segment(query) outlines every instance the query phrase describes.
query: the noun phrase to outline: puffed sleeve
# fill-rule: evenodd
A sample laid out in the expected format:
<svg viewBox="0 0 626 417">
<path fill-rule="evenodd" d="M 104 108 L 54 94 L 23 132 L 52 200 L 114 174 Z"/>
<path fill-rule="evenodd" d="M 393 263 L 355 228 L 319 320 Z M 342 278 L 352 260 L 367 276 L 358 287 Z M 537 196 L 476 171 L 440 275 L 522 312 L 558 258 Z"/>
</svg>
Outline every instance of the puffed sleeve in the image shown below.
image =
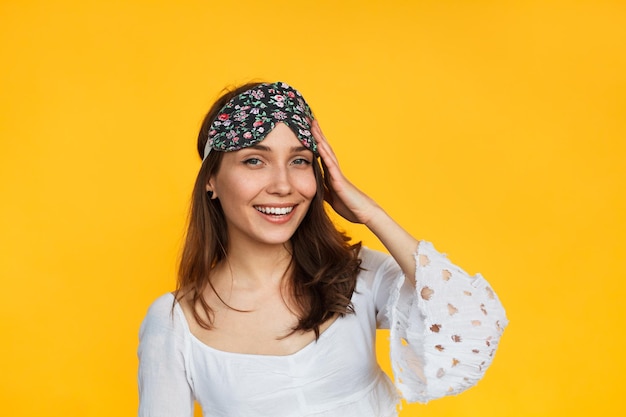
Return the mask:
<svg viewBox="0 0 626 417">
<path fill-rule="evenodd" d="M 139 335 L 140 341 L 138 350 L 139 364 L 138 378 L 139 394 L 139 417 L 169 417 L 178 416 L 189 417 L 193 416 L 193 396 L 191 386 L 191 380 L 188 376 L 186 364 L 189 350 L 189 341 L 186 335 L 183 313 L 178 309 L 172 310 L 173 296 L 168 294 L 156 300 L 149 309 L 147 314 L 141 326 Z"/>
<path fill-rule="evenodd" d="M 395 278 L 393 268 L 387 267 L 385 274 L 389 287 L 385 306 L 381 308 L 379 320 L 390 328 L 390 354 L 396 385 L 405 399 L 410 402 L 425 402 L 447 395 L 459 393 L 476 384 L 482 377 L 493 359 L 500 337 L 507 322 L 504 310 L 497 296 L 482 275 L 470 276 L 461 269 L 450 262 L 445 255 L 436 251 L 430 242 L 421 241 L 415 255 L 416 263 L 416 287 L 406 280 L 397 267 Z"/>
</svg>

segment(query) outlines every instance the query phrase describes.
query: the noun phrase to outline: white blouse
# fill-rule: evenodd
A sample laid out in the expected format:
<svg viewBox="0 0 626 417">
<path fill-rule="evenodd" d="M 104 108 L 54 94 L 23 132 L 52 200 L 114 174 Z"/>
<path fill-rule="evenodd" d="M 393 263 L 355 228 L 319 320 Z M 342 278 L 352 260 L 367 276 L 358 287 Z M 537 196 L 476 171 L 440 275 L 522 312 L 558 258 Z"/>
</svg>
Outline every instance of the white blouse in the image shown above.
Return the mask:
<svg viewBox="0 0 626 417">
<path fill-rule="evenodd" d="M 198 401 L 205 417 L 263 416 L 282 417 L 324 416 L 351 417 L 397 417 L 396 406 L 401 396 L 410 402 L 422 402 L 460 392 L 474 385 L 483 375 L 492 360 L 501 334 L 507 322 L 503 308 L 494 292 L 480 275 L 471 277 L 450 262 L 427 242 L 421 242 L 416 255 L 416 289 L 406 280 L 394 259 L 388 255 L 365 248 L 361 250 L 362 268 L 352 300 L 355 312 L 338 319 L 321 334 L 320 338 L 292 355 L 279 356 L 232 353 L 211 348 L 192 335 L 180 306 L 176 304 L 172 312 L 173 294 L 167 294 L 157 299 L 150 308 L 140 328 L 139 369 L 140 417 L 193 417 L 193 400 Z M 375 340 L 377 328 L 390 328 L 390 349 L 395 386 L 376 362 Z"/>
</svg>

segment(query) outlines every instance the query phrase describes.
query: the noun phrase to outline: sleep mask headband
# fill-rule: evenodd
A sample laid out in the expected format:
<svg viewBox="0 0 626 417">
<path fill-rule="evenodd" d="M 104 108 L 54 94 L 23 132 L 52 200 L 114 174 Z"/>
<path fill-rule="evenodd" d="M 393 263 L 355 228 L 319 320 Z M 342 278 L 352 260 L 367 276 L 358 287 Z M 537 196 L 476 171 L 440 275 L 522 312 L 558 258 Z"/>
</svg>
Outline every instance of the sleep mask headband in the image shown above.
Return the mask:
<svg viewBox="0 0 626 417">
<path fill-rule="evenodd" d="M 204 149 L 204 160 L 212 150 L 227 152 L 234 151 L 254 145 L 262 141 L 274 128 L 277 123 L 282 122 L 290 128 L 304 146 L 317 155 L 317 145 L 310 130 L 313 118 L 310 108 L 300 93 L 286 83 L 280 82 L 270 84 L 264 83 L 245 91 L 231 99 L 219 112 L 209 129 L 208 140 Z"/>
</svg>

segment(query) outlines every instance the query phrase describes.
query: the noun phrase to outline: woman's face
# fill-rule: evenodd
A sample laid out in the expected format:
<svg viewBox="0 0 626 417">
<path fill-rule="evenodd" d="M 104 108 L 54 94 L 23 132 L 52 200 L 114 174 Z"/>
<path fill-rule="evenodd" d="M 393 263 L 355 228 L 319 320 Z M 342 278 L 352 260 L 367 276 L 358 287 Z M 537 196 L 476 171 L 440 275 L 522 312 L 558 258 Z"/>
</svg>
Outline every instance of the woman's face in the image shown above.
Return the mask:
<svg viewBox="0 0 626 417">
<path fill-rule="evenodd" d="M 220 201 L 227 223 L 227 230 L 231 247 L 245 246 L 251 244 L 282 245 L 290 239 L 304 218 L 316 191 L 316 182 L 312 166 L 315 162 L 313 153 L 305 148 L 288 126 L 279 122 L 262 142 L 250 147 L 224 154 L 218 172 L 210 178 L 207 187 Z"/>
</svg>

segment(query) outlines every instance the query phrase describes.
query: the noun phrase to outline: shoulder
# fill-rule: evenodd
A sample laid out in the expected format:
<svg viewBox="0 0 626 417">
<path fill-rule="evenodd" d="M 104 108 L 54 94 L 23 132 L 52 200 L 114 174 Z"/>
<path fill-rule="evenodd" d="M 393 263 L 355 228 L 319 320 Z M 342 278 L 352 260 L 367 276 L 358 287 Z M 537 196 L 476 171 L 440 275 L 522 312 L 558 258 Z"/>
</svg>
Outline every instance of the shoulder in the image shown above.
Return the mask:
<svg viewBox="0 0 626 417">
<path fill-rule="evenodd" d="M 140 329 L 140 335 L 144 334 L 147 332 L 158 330 L 163 331 L 172 331 L 179 332 L 183 331 L 185 327 L 184 322 L 184 318 L 179 306 L 174 303 L 174 297 L 172 293 L 167 293 L 156 299 L 149 307 Z"/>
<path fill-rule="evenodd" d="M 191 341 L 184 322 L 180 308 L 174 301 L 174 296 L 170 294 L 165 294 L 154 301 L 150 306 L 140 328 L 139 335 L 139 345 L 137 351 L 139 362 L 139 376 L 140 408 L 144 409 L 139 415 L 179 415 L 172 410 L 175 404 L 183 409 L 188 406 L 186 402 L 182 405 L 188 395 L 188 389 L 186 377 L 186 369 L 190 356 Z M 184 413 L 189 416 L 193 413 Z"/>
<path fill-rule="evenodd" d="M 400 270 L 393 257 L 386 253 L 371 249 L 366 247 L 362 247 L 358 257 L 361 259 L 361 267 L 363 271 L 367 271 L 375 274 L 378 273 L 391 271 L 394 273 Z"/>
<path fill-rule="evenodd" d="M 155 299 L 149 307 L 147 312 L 146 317 L 155 318 L 162 318 L 166 315 L 171 315 L 174 304 L 174 297 L 172 293 L 167 293 Z"/>
<path fill-rule="evenodd" d="M 376 268 L 382 264 L 388 261 L 391 256 L 385 253 L 363 246 L 359 253 L 359 257 L 361 260 L 361 267 L 365 269 L 369 269 Z"/>
<path fill-rule="evenodd" d="M 402 272 L 400 268 L 393 258 L 388 254 L 375 250 L 366 247 L 362 247 L 358 257 L 361 259 L 361 271 L 359 275 L 359 280 L 368 285 L 368 287 L 377 286 L 381 280 L 388 280 L 393 277 L 401 276 Z"/>
</svg>

